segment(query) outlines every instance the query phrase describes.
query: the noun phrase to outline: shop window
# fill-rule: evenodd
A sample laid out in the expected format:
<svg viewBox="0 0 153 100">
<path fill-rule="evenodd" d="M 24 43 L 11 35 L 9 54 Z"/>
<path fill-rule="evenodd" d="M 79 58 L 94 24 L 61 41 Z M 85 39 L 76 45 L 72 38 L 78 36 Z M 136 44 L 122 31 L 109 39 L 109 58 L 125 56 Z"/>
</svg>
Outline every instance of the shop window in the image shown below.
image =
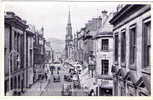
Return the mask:
<svg viewBox="0 0 153 100">
<path fill-rule="evenodd" d="M 102 39 L 101 42 L 101 50 L 104 51 L 108 51 L 109 47 L 109 40 L 107 39 Z"/>
<path fill-rule="evenodd" d="M 13 88 L 13 78 L 11 78 L 11 91 Z"/>
<path fill-rule="evenodd" d="M 5 87 L 5 96 L 6 94 L 9 90 L 9 80 L 5 80 L 5 85 L 4 83 Z"/>
<path fill-rule="evenodd" d="M 101 72 L 102 75 L 107 75 L 108 74 L 109 66 L 109 60 L 101 60 L 102 69 Z"/>
<path fill-rule="evenodd" d="M 121 87 L 121 96 L 126 96 L 125 89 L 125 87 Z"/>
<path fill-rule="evenodd" d="M 20 76 L 18 76 L 18 89 L 20 89 Z"/>
<path fill-rule="evenodd" d="M 150 67 L 150 54 L 151 44 L 150 40 L 151 28 L 151 22 L 149 21 L 145 22 L 144 21 L 143 28 L 143 55 L 144 61 L 143 59 L 144 63 L 144 66 L 142 67 L 147 68 L 149 65 Z"/>
<path fill-rule="evenodd" d="M 130 54 L 129 58 L 130 62 L 130 65 L 134 65 L 136 60 L 136 26 L 134 25 L 130 27 L 130 38 L 129 36 L 130 40 Z M 135 69 L 135 65 L 134 67 L 130 67 L 130 68 Z"/>
</svg>

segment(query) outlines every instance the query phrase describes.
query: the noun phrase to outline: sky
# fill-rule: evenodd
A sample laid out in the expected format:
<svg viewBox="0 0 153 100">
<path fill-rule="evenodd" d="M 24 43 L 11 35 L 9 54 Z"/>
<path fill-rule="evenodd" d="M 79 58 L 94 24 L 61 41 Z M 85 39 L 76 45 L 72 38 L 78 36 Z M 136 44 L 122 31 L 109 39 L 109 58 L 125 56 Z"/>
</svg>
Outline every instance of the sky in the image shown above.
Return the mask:
<svg viewBox="0 0 153 100">
<path fill-rule="evenodd" d="M 5 2 L 5 7 L 4 5 L 5 11 L 11 11 L 15 12 L 15 14 L 19 16 L 30 24 L 35 25 L 37 30 L 39 30 L 43 25 L 44 29 L 45 38 L 55 38 L 65 40 L 66 31 L 66 27 L 68 19 L 68 13 L 70 8 L 71 16 L 71 21 L 73 35 L 77 30 L 78 32 L 80 29 L 80 28 L 84 27 L 85 23 L 87 23 L 87 21 L 93 18 L 101 15 L 101 11 L 104 10 L 109 11 L 107 12 L 112 12 L 116 11 L 116 6 L 118 5 L 117 1 L 116 3 L 108 2 L 109 3 L 103 2 Z"/>
</svg>

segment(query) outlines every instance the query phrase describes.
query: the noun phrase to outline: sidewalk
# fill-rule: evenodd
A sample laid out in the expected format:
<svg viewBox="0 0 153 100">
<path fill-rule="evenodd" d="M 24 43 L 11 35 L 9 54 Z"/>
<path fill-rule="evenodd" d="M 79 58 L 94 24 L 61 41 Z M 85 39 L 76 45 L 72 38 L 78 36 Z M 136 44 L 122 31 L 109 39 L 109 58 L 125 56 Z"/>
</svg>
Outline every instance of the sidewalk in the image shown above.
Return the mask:
<svg viewBox="0 0 153 100">
<path fill-rule="evenodd" d="M 40 96 L 41 95 L 44 90 L 45 92 L 45 89 L 48 84 L 48 79 L 47 82 L 44 78 L 44 80 L 40 80 L 32 85 L 31 88 L 30 88 L 25 91 L 26 92 L 21 95 L 22 96 Z"/>
</svg>

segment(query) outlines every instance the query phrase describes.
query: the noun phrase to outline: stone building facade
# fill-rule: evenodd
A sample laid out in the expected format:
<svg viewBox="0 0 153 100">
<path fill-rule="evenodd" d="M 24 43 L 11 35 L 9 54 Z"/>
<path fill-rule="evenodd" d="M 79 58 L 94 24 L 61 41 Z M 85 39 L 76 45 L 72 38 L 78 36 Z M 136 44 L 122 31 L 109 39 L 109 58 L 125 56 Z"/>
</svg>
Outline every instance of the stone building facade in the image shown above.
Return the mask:
<svg viewBox="0 0 153 100">
<path fill-rule="evenodd" d="M 51 45 L 49 41 L 46 41 L 45 46 L 45 60 L 46 62 L 44 63 L 51 63 L 52 61 L 52 50 Z"/>
<path fill-rule="evenodd" d="M 96 33 L 97 35 L 97 30 L 100 28 L 102 19 L 101 18 L 101 17 L 97 18 L 92 18 L 92 20 L 89 20 L 87 24 L 86 24 L 84 29 L 83 30 L 83 34 L 84 32 L 83 37 L 83 65 L 88 67 L 89 63 L 89 58 L 91 57 L 92 59 L 94 55 L 95 57 L 94 52 L 94 43 L 93 38 Z M 90 68 L 89 69 L 90 71 Z"/>
<path fill-rule="evenodd" d="M 25 89 L 27 84 L 26 81 L 27 81 L 26 74 L 27 69 L 26 64 L 26 29 L 29 27 L 26 25 L 26 21 L 22 20 L 19 16 L 15 15 L 15 13 L 11 12 L 6 12 L 5 15 L 5 40 L 4 57 L 4 62 L 5 82 L 5 95 L 9 95 L 11 93 L 15 95 L 20 95 L 21 92 L 24 92 L 24 88 Z"/>
<path fill-rule="evenodd" d="M 100 29 L 99 28 L 98 32 L 94 37 L 95 58 L 96 58 L 96 73 L 95 77 L 97 81 L 97 87 L 96 92 L 95 90 L 97 96 L 112 96 L 113 94 L 113 79 L 111 70 L 113 63 L 113 25 L 110 24 L 109 21 L 112 18 L 113 14 L 114 13 L 107 14 L 107 11 L 102 11 L 102 23 Z"/>
<path fill-rule="evenodd" d="M 46 41 L 44 37 L 44 30 L 42 27 L 40 31 L 36 31 L 34 35 L 34 45 L 33 43 L 34 47 L 34 82 L 35 82 L 39 79 L 40 79 L 43 74 L 44 74 L 43 69 L 44 71 L 45 57 L 45 45 Z"/>
<path fill-rule="evenodd" d="M 27 81 L 26 80 L 27 84 L 26 82 L 28 88 L 32 86 L 33 85 L 33 81 L 34 73 L 33 75 L 34 61 L 34 52 L 33 48 L 34 50 L 33 46 L 34 48 L 33 43 L 34 39 L 33 36 L 34 38 L 34 33 L 33 26 L 31 25 L 29 25 L 29 27 L 26 31 L 26 36 L 27 34 L 26 41 L 26 45 L 27 43 L 26 48 L 26 62 L 27 66 L 26 64 L 27 69 L 26 73 L 27 77 L 26 75 Z"/>
<path fill-rule="evenodd" d="M 83 37 L 85 30 L 84 32 L 84 28 L 80 28 L 82 29 L 78 32 L 77 33 L 77 50 L 78 54 L 77 61 L 81 64 L 83 64 L 83 60 L 84 58 L 83 59 L 84 55 L 83 57 L 84 53 L 83 48 L 84 48 L 83 41 Z"/>
<path fill-rule="evenodd" d="M 150 86 L 151 80 L 151 74 L 150 51 L 151 45 L 150 41 L 151 27 L 151 5 L 147 5 L 140 4 L 142 5 L 135 4 L 131 4 L 133 5 L 125 5 L 122 9 L 117 12 L 111 20 L 110 23 L 114 25 L 113 33 L 114 41 L 114 57 L 112 69 L 113 74 L 114 86 L 114 95 L 117 96 L 139 96 L 143 95 L 150 96 L 151 94 L 151 84 Z"/>
</svg>

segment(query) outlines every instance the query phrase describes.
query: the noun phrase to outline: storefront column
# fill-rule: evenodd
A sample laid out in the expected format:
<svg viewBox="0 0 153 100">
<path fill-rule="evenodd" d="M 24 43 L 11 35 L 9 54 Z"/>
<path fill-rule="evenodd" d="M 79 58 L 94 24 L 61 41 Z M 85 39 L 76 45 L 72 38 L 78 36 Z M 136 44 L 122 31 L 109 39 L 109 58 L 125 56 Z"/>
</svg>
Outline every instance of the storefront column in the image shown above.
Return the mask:
<svg viewBox="0 0 153 100">
<path fill-rule="evenodd" d="M 98 97 L 100 94 L 100 87 L 98 85 Z"/>
</svg>

